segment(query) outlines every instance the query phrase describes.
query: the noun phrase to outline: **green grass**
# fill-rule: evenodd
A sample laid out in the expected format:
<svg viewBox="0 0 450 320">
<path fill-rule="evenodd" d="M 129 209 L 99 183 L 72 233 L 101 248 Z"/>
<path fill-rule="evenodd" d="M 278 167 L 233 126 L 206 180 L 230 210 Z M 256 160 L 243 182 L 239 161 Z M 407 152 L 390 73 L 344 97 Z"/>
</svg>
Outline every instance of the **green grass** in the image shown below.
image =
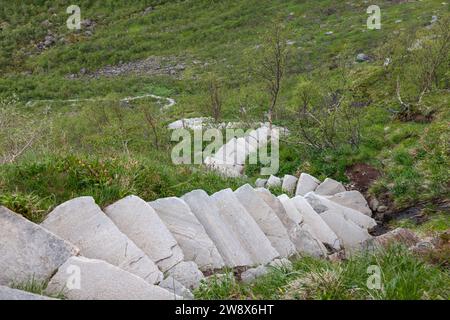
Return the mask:
<svg viewBox="0 0 450 320">
<path fill-rule="evenodd" d="M 181 117 L 204 116 L 208 101 L 207 80 L 212 72 L 219 80 L 223 106 L 223 121 L 263 120 L 268 98 L 262 82 L 249 75 L 249 66 L 256 64 L 257 46 L 277 18 L 285 22 L 289 40 L 296 41 L 290 48 L 290 57 L 275 123 L 288 127 L 293 135 L 280 144 L 280 175 L 308 172 L 320 178 L 332 177 L 346 182 L 345 170 L 354 163 L 368 163 L 380 170 L 383 175 L 370 190 L 375 195 L 388 194 L 398 208 L 408 207 L 418 202 L 430 202 L 448 197 L 449 85 L 448 73 L 424 98 L 425 110 L 435 112 L 433 123 L 423 124 L 394 121 L 393 112 L 398 109 L 395 93 L 396 75 L 404 78 L 416 72 L 415 61 L 398 59 L 397 51 L 405 50 L 408 36 L 417 30 L 420 37 L 428 31 L 424 27 L 433 15 L 448 16 L 448 8 L 438 0 L 397 4 L 381 0 L 382 30 L 372 31 L 366 29 L 366 5 L 360 2 L 255 0 L 209 1 L 137 1 L 131 5 L 126 1 L 105 1 L 101 4 L 79 0 L 83 19 L 93 19 L 96 23 L 94 35 L 88 38 L 81 32 L 69 31 L 65 26 L 65 1 L 41 2 L 37 4 L 6 2 L 0 16 L 2 30 L 0 34 L 0 110 L 15 123 L 0 129 L 0 154 L 38 134 L 38 140 L 12 163 L 0 166 L 0 189 L 3 203 L 39 222 L 42 213 L 73 196 L 92 194 L 100 204 L 106 204 L 130 193 L 135 193 L 150 200 L 160 196 L 177 195 L 196 187 L 212 191 L 255 179 L 259 174 L 260 165 L 247 166 L 246 172 L 251 180 L 233 181 L 215 177 L 194 166 L 174 166 L 170 160 L 171 143 L 166 124 Z M 369 103 L 361 112 L 361 142 L 358 149 L 351 148 L 344 140 L 334 149 L 312 150 L 300 142 L 295 110 L 298 106 L 298 86 L 307 79 L 317 87 L 336 86 L 343 72 L 347 76 L 350 101 Z M 105 66 L 142 59 L 150 56 L 171 57 L 187 66 L 181 79 L 164 76 L 127 76 L 93 79 L 69 79 L 67 75 L 86 69 L 91 72 Z M 177 105 L 161 114 L 153 98 L 136 101 L 127 109 L 120 105 L 119 98 L 150 93 L 176 98 Z M 29 100 L 75 98 L 111 99 L 104 102 L 26 104 Z M 34 46 L 46 36 L 47 29 L 67 40 L 41 52 Z M 104 163 L 107 176 L 95 177 L 73 159 L 81 159 L 97 168 L 97 163 Z M 156 150 L 153 132 L 145 119 L 143 109 L 148 109 L 156 119 L 160 146 Z M 369 63 L 355 64 L 355 55 L 364 51 L 374 59 Z M 393 65 L 386 69 L 382 63 L 388 55 L 394 59 Z M 407 82 L 404 86 L 405 95 L 409 95 L 415 86 Z M 156 8 L 151 14 L 142 15 L 143 9 L 151 5 Z M 51 20 L 51 27 L 40 27 L 43 20 Z M 246 114 L 238 112 L 241 106 L 245 107 Z M 334 35 L 324 35 L 331 29 Z M 291 12 L 294 18 L 286 19 Z"/>
<path fill-rule="evenodd" d="M 293 270 L 272 269 L 269 273 L 250 284 L 243 284 L 237 281 L 230 275 L 223 281 L 216 280 L 209 284 L 201 286 L 195 293 L 196 298 L 203 299 L 333 299 L 349 300 L 360 299 L 392 300 L 443 299 L 449 300 L 450 296 L 450 275 L 446 269 L 426 263 L 419 257 L 414 255 L 406 248 L 399 246 L 393 246 L 385 250 L 356 255 L 344 262 L 333 262 L 307 257 L 298 259 L 293 262 Z M 369 289 L 367 285 L 368 278 L 372 273 L 368 272 L 368 266 L 377 265 L 381 271 L 381 277 L 382 289 Z"/>
</svg>

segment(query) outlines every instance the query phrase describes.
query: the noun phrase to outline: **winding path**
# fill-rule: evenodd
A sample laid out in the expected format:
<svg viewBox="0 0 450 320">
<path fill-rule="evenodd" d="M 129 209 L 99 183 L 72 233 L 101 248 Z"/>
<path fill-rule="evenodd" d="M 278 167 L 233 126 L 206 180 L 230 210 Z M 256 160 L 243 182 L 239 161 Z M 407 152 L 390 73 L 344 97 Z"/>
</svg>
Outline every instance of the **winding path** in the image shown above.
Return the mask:
<svg viewBox="0 0 450 320">
<path fill-rule="evenodd" d="M 168 102 L 160 108 L 163 110 L 165 110 L 175 105 L 176 101 L 172 98 L 168 97 L 164 97 L 152 94 L 146 94 L 144 95 L 128 97 L 119 100 L 115 99 L 107 98 L 97 98 L 75 99 L 59 99 L 33 100 L 29 100 L 26 104 L 27 106 L 31 106 L 37 103 L 42 102 L 52 103 L 57 102 L 71 102 L 73 103 L 89 101 L 93 102 L 94 101 L 114 101 L 127 102 L 142 99 L 149 98 L 153 98 L 159 100 L 165 100 Z"/>
</svg>

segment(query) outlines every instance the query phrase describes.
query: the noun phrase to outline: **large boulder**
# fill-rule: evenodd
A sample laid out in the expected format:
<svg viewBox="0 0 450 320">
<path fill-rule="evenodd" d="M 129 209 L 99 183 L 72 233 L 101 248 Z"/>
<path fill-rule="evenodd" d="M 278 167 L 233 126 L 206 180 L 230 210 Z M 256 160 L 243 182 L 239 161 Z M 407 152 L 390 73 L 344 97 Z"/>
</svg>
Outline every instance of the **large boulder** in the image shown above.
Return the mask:
<svg viewBox="0 0 450 320">
<path fill-rule="evenodd" d="M 268 205 L 263 201 L 255 190 L 248 184 L 246 184 L 235 191 L 236 196 L 253 218 L 267 237 L 268 237 L 273 247 L 277 250 L 281 257 L 287 257 L 295 253 L 295 248 L 289 236 L 288 232 L 279 218 L 269 205 Z"/>
<path fill-rule="evenodd" d="M 55 300 L 51 298 L 41 295 L 35 294 L 28 292 L 3 286 L 0 285 L 0 301 L 5 300 Z"/>
<path fill-rule="evenodd" d="M 199 269 L 203 271 L 224 268 L 224 262 L 220 254 L 215 245 L 208 235 L 205 229 L 196 217 L 191 211 L 189 207 L 181 198 L 171 197 L 157 200 L 149 203 L 176 239 L 182 250 L 186 261 L 193 261 L 198 265 Z"/>
<path fill-rule="evenodd" d="M 50 294 L 63 294 L 68 300 L 163 300 L 182 299 L 182 298 L 158 286 L 150 284 L 139 277 L 104 261 L 82 257 L 71 257 L 60 268 L 50 281 L 45 291 Z"/>
<path fill-rule="evenodd" d="M 336 234 L 341 241 L 343 246 L 347 252 L 353 252 L 351 251 L 362 249 L 372 237 L 370 235 L 367 230 L 360 227 L 350 220 L 347 219 L 342 215 L 338 212 L 332 210 L 328 210 L 330 211 L 323 212 L 320 216 Z"/>
<path fill-rule="evenodd" d="M 348 219 L 352 221 L 362 228 L 369 229 L 376 226 L 376 221 L 370 217 L 358 211 L 348 207 L 343 206 L 323 196 L 318 195 L 312 192 L 310 192 L 304 197 L 314 209 L 319 214 L 326 211 L 331 210 L 338 212 Z"/>
<path fill-rule="evenodd" d="M 219 209 L 220 215 L 234 233 L 236 238 L 239 239 L 242 245 L 249 254 L 253 264 L 264 264 L 269 262 L 280 255 L 278 253 L 273 247 L 270 242 L 253 218 L 247 211 L 244 206 L 240 203 L 238 199 L 231 189 L 226 189 L 213 194 L 211 197 Z"/>
<path fill-rule="evenodd" d="M 204 275 L 202 273 L 198 268 L 198 266 L 192 261 L 187 262 L 181 262 L 175 266 L 170 269 L 167 273 L 179 282 L 184 286 L 189 289 L 193 289 L 197 288 L 200 284 L 200 282 L 204 279 Z"/>
<path fill-rule="evenodd" d="M 238 239 L 235 238 L 233 233 L 227 223 L 222 218 L 216 205 L 204 190 L 194 190 L 184 195 L 182 198 L 188 205 L 193 213 L 204 227 L 208 235 L 214 243 L 224 261 L 226 266 L 232 267 L 241 266 L 245 266 L 251 264 L 251 260 L 248 254 L 242 246 Z"/>
<path fill-rule="evenodd" d="M 289 194 L 293 194 L 295 192 L 296 186 L 298 180 L 297 177 L 290 175 L 285 175 L 283 179 L 282 188 L 283 191 L 289 193 Z"/>
<path fill-rule="evenodd" d="M 302 173 L 299 178 L 297 184 L 295 195 L 298 196 L 298 195 L 303 196 L 307 194 L 308 192 L 313 191 L 317 188 L 320 183 L 320 180 L 306 173 Z"/>
<path fill-rule="evenodd" d="M 369 216 L 372 216 L 372 212 L 365 198 L 359 191 L 354 190 L 352 191 L 346 191 L 338 193 L 330 197 L 329 199 L 343 206 L 351 208 Z"/>
<path fill-rule="evenodd" d="M 306 224 L 310 227 L 313 232 L 313 235 L 323 243 L 328 245 L 332 248 L 337 250 L 340 249 L 340 241 L 337 236 L 333 231 L 320 216 L 303 197 L 297 196 L 291 199 L 294 204 L 296 208 L 302 215 Z"/>
<path fill-rule="evenodd" d="M 77 255 L 79 250 L 74 246 L 46 230 L 40 226 L 29 221 L 23 217 L 5 208 L 0 206 L 0 285 L 23 284 L 29 281 L 33 280 L 41 282 L 47 281 L 51 276 L 70 256 Z"/>
<path fill-rule="evenodd" d="M 345 187 L 339 182 L 334 180 L 330 178 L 326 178 L 314 191 L 316 194 L 321 195 L 333 195 L 337 193 L 344 192 L 346 191 Z"/>
<path fill-rule="evenodd" d="M 120 200 L 104 209 L 106 214 L 122 232 L 138 246 L 151 260 L 157 264 L 161 271 L 165 272 L 175 265 L 183 260 L 183 253 L 176 240 L 151 206 L 143 200 L 135 196 L 129 196 Z"/>
<path fill-rule="evenodd" d="M 155 263 L 124 234 L 118 229 L 115 225 L 100 209 L 92 197 L 80 197 L 66 202 L 55 208 L 41 225 L 52 232 L 76 245 L 80 250 L 81 255 L 90 258 L 103 260 L 121 268 L 142 278 L 151 284 L 157 283 L 163 279 L 162 275 Z"/>
</svg>

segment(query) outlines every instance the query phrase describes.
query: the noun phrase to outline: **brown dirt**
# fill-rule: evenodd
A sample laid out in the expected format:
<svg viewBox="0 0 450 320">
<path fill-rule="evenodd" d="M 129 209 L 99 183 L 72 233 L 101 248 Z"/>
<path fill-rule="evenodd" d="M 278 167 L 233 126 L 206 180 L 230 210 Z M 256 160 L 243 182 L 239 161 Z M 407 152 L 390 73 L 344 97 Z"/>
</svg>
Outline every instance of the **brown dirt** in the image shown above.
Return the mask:
<svg viewBox="0 0 450 320">
<path fill-rule="evenodd" d="M 351 180 L 351 186 L 359 191 L 364 194 L 366 193 L 371 184 L 379 178 L 381 174 L 376 168 L 367 164 L 363 163 L 359 163 L 351 166 L 347 168 L 346 173 L 347 177 Z"/>
</svg>

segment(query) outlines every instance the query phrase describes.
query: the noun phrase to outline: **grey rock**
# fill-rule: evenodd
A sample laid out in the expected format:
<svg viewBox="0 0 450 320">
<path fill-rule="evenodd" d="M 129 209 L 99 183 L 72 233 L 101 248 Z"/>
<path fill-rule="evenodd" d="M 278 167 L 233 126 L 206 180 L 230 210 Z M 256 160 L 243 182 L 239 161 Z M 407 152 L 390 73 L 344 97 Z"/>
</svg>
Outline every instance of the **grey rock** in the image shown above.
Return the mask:
<svg viewBox="0 0 450 320">
<path fill-rule="evenodd" d="M 195 263 L 191 261 L 187 262 L 181 262 L 175 266 L 170 269 L 167 273 L 187 288 L 192 289 L 198 288 L 202 280 L 203 280 L 204 276 Z"/>
<path fill-rule="evenodd" d="M 335 194 L 329 198 L 331 200 L 343 206 L 351 208 L 356 210 L 366 215 L 371 216 L 372 212 L 366 200 L 362 194 L 358 191 L 347 191 Z"/>
<path fill-rule="evenodd" d="M 273 247 L 269 240 L 252 217 L 238 199 L 231 189 L 226 189 L 213 194 L 211 197 L 219 209 L 220 215 L 234 233 L 235 238 L 237 238 L 248 253 L 252 261 L 251 265 L 256 264 L 264 264 L 269 262 L 280 255 L 278 253 Z"/>
<path fill-rule="evenodd" d="M 337 193 L 344 192 L 347 190 L 345 188 L 341 183 L 329 178 L 326 178 L 316 189 L 314 192 L 319 195 L 333 195 Z"/>
<path fill-rule="evenodd" d="M 293 268 L 291 261 L 285 258 L 280 258 L 282 259 L 276 259 L 270 262 L 269 265 L 270 267 L 280 269 L 287 269 L 289 270 Z"/>
<path fill-rule="evenodd" d="M 33 279 L 40 282 L 47 281 L 51 276 L 70 256 L 77 255 L 79 251 L 76 247 L 67 242 L 36 224 L 33 223 L 4 207 L 0 206 L 0 285 L 23 284 Z"/>
<path fill-rule="evenodd" d="M 299 178 L 296 189 L 295 195 L 299 196 L 297 195 L 303 196 L 307 194 L 307 193 L 311 191 L 315 191 L 318 186 L 320 183 L 320 181 L 314 177 L 306 173 L 302 173 Z"/>
<path fill-rule="evenodd" d="M 350 252 L 357 250 L 362 249 L 365 243 L 372 238 L 366 230 L 360 227 L 350 220 L 347 219 L 342 215 L 338 212 L 331 210 L 325 212 L 320 215 L 321 217 L 335 233 L 341 241 L 342 244 L 345 249 Z"/>
<path fill-rule="evenodd" d="M 150 284 L 137 276 L 121 269 L 102 260 L 90 259 L 83 257 L 72 257 L 65 262 L 50 281 L 46 289 L 49 294 L 63 294 L 68 300 L 162 300 L 183 299 L 158 286 Z"/>
<path fill-rule="evenodd" d="M 169 230 L 150 205 L 138 197 L 134 196 L 129 196 L 105 208 L 105 213 L 125 235 L 135 243 L 151 260 L 157 264 L 161 271 L 166 271 L 184 259 L 183 253 L 176 240 Z"/>
<path fill-rule="evenodd" d="M 255 183 L 255 186 L 258 187 L 264 188 L 265 187 L 268 180 L 266 179 L 264 179 L 258 178 Z"/>
<path fill-rule="evenodd" d="M 323 196 L 310 192 L 304 197 L 314 209 L 316 211 L 320 214 L 321 213 L 329 210 L 333 210 L 337 211 L 349 220 L 351 220 L 362 228 L 369 229 L 376 226 L 376 221 L 370 217 L 358 211 L 348 207 L 343 206 Z"/>
<path fill-rule="evenodd" d="M 0 285 L 0 301 L 3 300 L 56 300 L 42 295 L 35 294 L 28 292 L 3 286 Z"/>
<path fill-rule="evenodd" d="M 289 197 L 285 194 L 278 196 L 278 198 L 283 206 L 288 217 L 297 224 L 301 224 L 303 221 L 303 217 L 292 202 L 291 202 Z"/>
<path fill-rule="evenodd" d="M 180 296 L 188 300 L 190 300 L 194 299 L 194 296 L 191 291 L 184 286 L 179 282 L 171 276 L 169 276 L 159 283 L 159 286 L 165 289 L 171 293 L 177 296 Z"/>
<path fill-rule="evenodd" d="M 157 283 L 163 279 L 162 275 L 155 263 L 124 234 L 118 229 L 110 219 L 106 216 L 96 204 L 92 197 L 81 197 L 66 202 L 55 208 L 41 225 L 62 238 L 69 241 L 79 247 L 81 254 L 88 258 L 103 260 L 136 275 L 141 277 L 148 282 L 152 284 Z"/>
<path fill-rule="evenodd" d="M 198 265 L 199 269 L 203 271 L 224 268 L 224 262 L 218 250 L 213 242 L 208 235 L 205 229 L 196 217 L 191 211 L 189 207 L 182 199 L 171 197 L 157 200 L 149 203 L 176 239 L 182 250 L 186 261 L 193 261 Z"/>
<path fill-rule="evenodd" d="M 257 279 L 258 278 L 267 274 L 269 270 L 268 271 L 267 267 L 261 265 L 255 268 L 252 268 L 247 270 L 241 274 L 241 278 L 242 282 L 247 283 L 249 283 Z"/>
<path fill-rule="evenodd" d="M 253 218 L 267 237 L 268 237 L 273 247 L 277 250 L 281 257 L 287 257 L 295 253 L 295 248 L 290 239 L 288 232 L 279 218 L 269 205 L 265 203 L 254 189 L 248 184 L 246 184 L 235 191 L 236 196 Z"/>
<path fill-rule="evenodd" d="M 359 62 L 365 62 L 370 60 L 369 56 L 363 53 L 359 53 L 356 58 L 356 61 Z"/>
<path fill-rule="evenodd" d="M 289 194 L 293 194 L 295 192 L 296 186 L 298 180 L 297 177 L 290 175 L 285 175 L 283 179 L 282 188 L 283 191 L 289 193 Z"/>
<path fill-rule="evenodd" d="M 271 175 L 268 180 L 267 183 L 266 187 L 268 188 L 272 188 L 281 187 L 282 183 L 281 179 L 275 176 Z"/>
<path fill-rule="evenodd" d="M 340 241 L 337 236 L 333 231 L 313 208 L 306 199 L 300 196 L 293 197 L 291 200 L 302 215 L 304 219 L 304 223 L 308 225 L 312 231 L 314 237 L 320 240 L 320 242 L 327 244 L 331 247 L 337 250 L 340 249 Z"/>
<path fill-rule="evenodd" d="M 189 206 L 191 210 L 203 226 L 209 236 L 216 246 L 225 263 L 225 265 L 231 267 L 251 265 L 251 260 L 247 252 L 243 248 L 238 239 L 234 238 L 233 233 L 220 215 L 219 210 L 214 202 L 204 190 L 195 190 L 186 194 L 182 198 Z"/>
</svg>

